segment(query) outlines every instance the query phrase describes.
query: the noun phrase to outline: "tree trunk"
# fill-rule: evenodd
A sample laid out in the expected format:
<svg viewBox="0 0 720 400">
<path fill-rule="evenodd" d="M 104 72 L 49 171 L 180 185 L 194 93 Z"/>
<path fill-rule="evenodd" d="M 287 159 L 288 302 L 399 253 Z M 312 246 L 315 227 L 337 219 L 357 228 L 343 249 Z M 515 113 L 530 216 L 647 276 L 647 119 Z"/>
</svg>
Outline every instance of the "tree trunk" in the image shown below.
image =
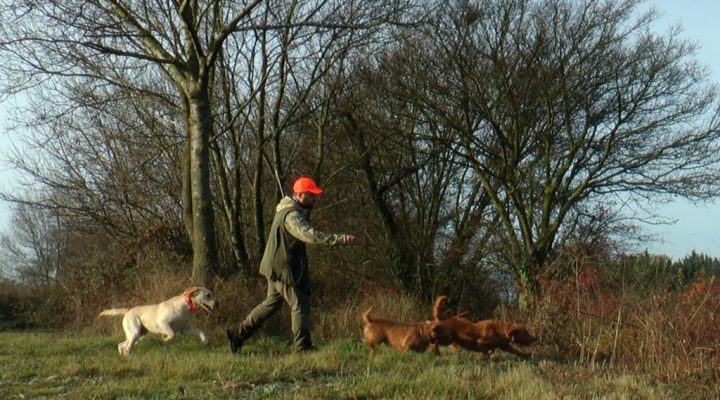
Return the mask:
<svg viewBox="0 0 720 400">
<path fill-rule="evenodd" d="M 242 199 L 241 190 L 237 188 L 234 203 L 234 210 L 230 224 L 230 231 L 234 253 L 242 274 L 249 275 L 251 271 L 248 252 L 245 243 L 245 235 L 241 221 Z M 238 173 L 236 167 L 236 174 L 235 179 L 236 185 L 240 185 L 240 174 Z"/>
<path fill-rule="evenodd" d="M 258 126 L 256 134 L 256 144 L 257 152 L 255 160 L 255 170 L 253 180 L 254 211 L 257 258 L 262 258 L 265 246 L 265 228 L 262 189 L 262 180 L 264 172 L 264 153 L 266 120 L 266 88 L 263 86 L 260 90 L 259 111 Z M 263 58 L 263 67 L 262 71 L 266 71 L 267 67 L 267 59 L 265 55 Z M 263 54 L 265 54 L 265 45 L 263 39 Z"/>
<path fill-rule="evenodd" d="M 203 91 L 190 99 L 188 127 L 189 132 L 190 172 L 190 181 L 192 208 L 192 218 L 193 230 L 192 234 L 193 254 L 192 282 L 201 285 L 205 285 L 210 274 L 214 273 L 217 268 L 218 260 L 214 221 L 210 175 L 210 162 L 209 141 L 213 134 L 212 115 L 207 92 Z"/>
<path fill-rule="evenodd" d="M 255 170 L 253 180 L 254 212 L 256 243 L 257 258 L 261 258 L 263 255 L 265 244 L 265 226 L 263 209 L 262 190 L 263 162 L 263 150 L 261 145 L 258 145 L 258 151 L 255 162 Z"/>
<path fill-rule="evenodd" d="M 534 262 L 519 266 L 517 271 L 520 288 L 518 295 L 518 306 L 522 309 L 531 309 L 541 295 L 541 288 L 536 279 L 537 273 L 541 270 L 542 264 L 538 264 Z"/>
<path fill-rule="evenodd" d="M 189 126 L 190 126 L 189 117 L 189 103 L 186 98 L 183 98 L 184 102 L 184 113 L 183 117 L 186 129 L 186 139 L 181 158 L 180 174 L 181 174 L 181 192 L 182 215 L 188 237 L 192 247 L 193 237 L 193 222 L 192 201 L 191 178 L 190 173 L 191 169 L 190 162 L 190 146 L 191 138 Z"/>
</svg>

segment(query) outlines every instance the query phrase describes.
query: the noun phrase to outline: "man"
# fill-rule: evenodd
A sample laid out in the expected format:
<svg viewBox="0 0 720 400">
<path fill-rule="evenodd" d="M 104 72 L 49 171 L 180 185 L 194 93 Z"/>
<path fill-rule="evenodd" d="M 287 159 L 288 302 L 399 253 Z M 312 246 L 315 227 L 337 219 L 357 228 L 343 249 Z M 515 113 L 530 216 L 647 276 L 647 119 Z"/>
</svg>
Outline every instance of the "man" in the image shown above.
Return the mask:
<svg viewBox="0 0 720 400">
<path fill-rule="evenodd" d="M 232 353 L 238 353 L 245 341 L 251 337 L 269 317 L 279 310 L 283 300 L 290 306 L 292 319 L 293 345 L 295 351 L 314 351 L 310 333 L 309 271 L 306 244 L 347 245 L 353 244 L 356 238 L 352 235 L 323 233 L 313 228 L 309 222 L 309 213 L 323 192 L 310 177 L 301 177 L 294 182 L 292 196 L 284 197 L 276 207 L 276 211 L 260 266 L 260 273 L 267 278 L 267 295 L 264 301 L 255 307 L 245 319 L 238 330 L 230 329 L 226 331 Z"/>
</svg>

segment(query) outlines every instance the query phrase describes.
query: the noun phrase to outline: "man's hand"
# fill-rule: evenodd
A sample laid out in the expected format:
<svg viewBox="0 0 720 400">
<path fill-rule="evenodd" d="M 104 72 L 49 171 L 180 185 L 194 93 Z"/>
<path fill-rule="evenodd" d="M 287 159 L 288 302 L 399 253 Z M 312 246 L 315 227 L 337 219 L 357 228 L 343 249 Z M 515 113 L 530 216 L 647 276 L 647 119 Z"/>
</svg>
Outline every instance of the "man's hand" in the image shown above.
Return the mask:
<svg viewBox="0 0 720 400">
<path fill-rule="evenodd" d="M 344 237 L 343 244 L 346 245 L 353 245 L 356 240 L 356 236 L 349 234 L 345 234 Z"/>
</svg>

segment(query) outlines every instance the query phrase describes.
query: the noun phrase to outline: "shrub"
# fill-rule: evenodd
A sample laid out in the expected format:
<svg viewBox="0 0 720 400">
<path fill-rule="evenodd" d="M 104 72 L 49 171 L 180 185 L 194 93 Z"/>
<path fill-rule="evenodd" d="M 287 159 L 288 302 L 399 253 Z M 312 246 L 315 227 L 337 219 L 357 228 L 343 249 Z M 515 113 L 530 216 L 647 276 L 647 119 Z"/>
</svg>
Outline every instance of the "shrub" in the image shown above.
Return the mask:
<svg viewBox="0 0 720 400">
<path fill-rule="evenodd" d="M 585 363 L 601 363 L 651 374 L 666 379 L 697 376 L 718 376 L 720 356 L 720 322 L 716 314 L 720 308 L 720 286 L 711 278 L 699 273 L 690 284 L 652 285 L 653 291 L 639 282 L 625 282 L 613 280 L 617 276 L 610 266 L 604 270 L 586 264 L 573 275 L 562 279 L 542 279 L 545 294 L 530 317 L 533 328 L 541 339 L 538 351 L 539 356 Z"/>
<path fill-rule="evenodd" d="M 1 280 L 0 285 L 0 330 L 30 329 L 56 327 L 61 326 L 60 319 L 64 312 L 54 290 L 39 290 L 7 280 Z"/>
</svg>

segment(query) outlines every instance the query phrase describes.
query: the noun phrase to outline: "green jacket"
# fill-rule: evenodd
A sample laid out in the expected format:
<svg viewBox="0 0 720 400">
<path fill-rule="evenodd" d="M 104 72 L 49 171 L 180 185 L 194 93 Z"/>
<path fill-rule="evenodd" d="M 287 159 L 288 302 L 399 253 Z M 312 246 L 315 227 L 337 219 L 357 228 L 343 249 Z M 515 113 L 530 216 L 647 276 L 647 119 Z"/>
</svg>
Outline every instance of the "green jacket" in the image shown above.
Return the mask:
<svg viewBox="0 0 720 400">
<path fill-rule="evenodd" d="M 308 218 L 308 210 L 301 207 L 290 197 L 284 197 L 276 207 L 276 213 L 269 234 L 262 260 L 260 264 L 260 273 L 269 279 L 275 281 L 280 281 L 287 285 L 292 286 L 306 287 L 309 283 L 309 273 L 306 243 L 334 245 L 344 243 L 345 235 L 339 234 L 328 234 L 317 230 L 310 225 Z"/>
</svg>

